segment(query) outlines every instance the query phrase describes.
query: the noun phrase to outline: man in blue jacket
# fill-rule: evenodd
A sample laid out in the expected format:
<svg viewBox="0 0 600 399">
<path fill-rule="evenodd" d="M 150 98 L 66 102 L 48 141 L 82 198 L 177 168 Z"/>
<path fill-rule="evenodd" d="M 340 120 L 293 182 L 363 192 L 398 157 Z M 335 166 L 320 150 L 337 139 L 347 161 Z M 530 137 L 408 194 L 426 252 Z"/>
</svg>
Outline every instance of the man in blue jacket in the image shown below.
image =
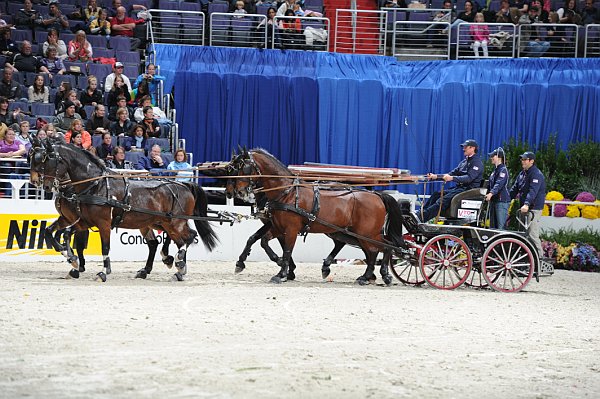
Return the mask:
<svg viewBox="0 0 600 399">
<path fill-rule="evenodd" d="M 476 140 L 468 139 L 461 145 L 465 157 L 454 170 L 444 175 L 440 175 L 429 173 L 427 176 L 428 180 L 435 180 L 442 179 L 446 182 L 455 182 L 456 186 L 444 192 L 443 196 L 438 192 L 432 194 L 425 203 L 422 209 L 422 221 L 427 222 L 438 214 L 438 211 L 441 212 L 450 207 L 451 201 L 453 197 L 460 193 L 473 188 L 479 188 L 483 178 L 483 164 L 477 152 L 478 146 Z M 441 203 L 441 211 L 440 208 L 440 201 Z"/>
<path fill-rule="evenodd" d="M 160 175 L 167 174 L 157 170 L 160 169 L 165 169 L 166 171 L 167 166 L 161 156 L 161 148 L 158 144 L 154 144 L 149 152 L 148 156 L 144 156 L 140 158 L 135 168 L 139 170 L 147 170 L 152 172 L 152 174 Z"/>
<path fill-rule="evenodd" d="M 505 165 L 505 153 L 502 146 L 488 154 L 495 167 L 494 172 L 490 175 L 489 180 L 488 192 L 484 199 L 489 202 L 490 218 L 490 228 L 504 229 L 508 214 L 510 202 L 510 196 L 508 190 L 509 173 Z"/>
<path fill-rule="evenodd" d="M 510 191 L 510 195 L 511 199 L 518 198 L 521 206 L 520 211 L 523 215 L 531 211 L 533 214 L 533 220 L 531 220 L 527 231 L 537 250 L 540 257 L 543 255 L 539 233 L 539 222 L 545 202 L 546 189 L 544 176 L 535 164 L 535 153 L 527 151 L 523 153 L 520 157 L 523 170 L 520 173 Z"/>
</svg>

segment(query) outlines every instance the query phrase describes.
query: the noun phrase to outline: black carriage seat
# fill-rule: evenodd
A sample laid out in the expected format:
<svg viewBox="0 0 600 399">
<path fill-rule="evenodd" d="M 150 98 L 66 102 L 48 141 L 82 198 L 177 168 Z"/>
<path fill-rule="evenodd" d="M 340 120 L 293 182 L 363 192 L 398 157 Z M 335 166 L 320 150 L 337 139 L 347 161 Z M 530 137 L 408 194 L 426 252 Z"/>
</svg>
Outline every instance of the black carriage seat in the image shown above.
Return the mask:
<svg viewBox="0 0 600 399">
<path fill-rule="evenodd" d="M 453 197 L 449 208 L 442 212 L 441 216 L 447 219 L 455 219 L 462 220 L 464 224 L 464 219 L 458 219 L 458 211 L 461 207 L 462 200 L 482 201 L 484 200 L 486 189 L 488 185 L 488 180 L 482 180 L 481 184 L 479 188 L 470 189 L 459 194 Z"/>
<path fill-rule="evenodd" d="M 401 208 L 403 215 L 403 224 L 408 233 L 412 235 L 422 235 L 427 237 L 431 237 L 442 234 L 450 234 L 461 237 L 463 233 L 461 229 L 454 229 L 434 224 L 421 223 L 417 215 L 411 211 L 411 202 L 407 199 L 399 199 L 398 202 Z"/>
<path fill-rule="evenodd" d="M 431 224 L 425 223 L 420 223 L 418 226 L 418 234 L 428 237 L 432 237 L 444 234 L 448 234 L 453 235 L 458 237 L 462 237 L 463 233 L 462 229 L 453 228 L 446 225 Z"/>
</svg>

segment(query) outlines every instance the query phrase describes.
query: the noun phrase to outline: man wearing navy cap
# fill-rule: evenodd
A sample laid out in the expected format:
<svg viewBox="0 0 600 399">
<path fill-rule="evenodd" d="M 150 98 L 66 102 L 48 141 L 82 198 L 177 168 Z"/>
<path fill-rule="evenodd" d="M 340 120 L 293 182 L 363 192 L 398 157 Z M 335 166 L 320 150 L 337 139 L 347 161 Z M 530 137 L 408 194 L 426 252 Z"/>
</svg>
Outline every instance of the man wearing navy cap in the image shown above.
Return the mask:
<svg viewBox="0 0 600 399">
<path fill-rule="evenodd" d="M 501 146 L 489 154 L 490 159 L 495 166 L 494 172 L 490 175 L 489 180 L 488 192 L 484 199 L 489 202 L 490 218 L 490 228 L 504 229 L 508 214 L 510 200 L 510 196 L 508 190 L 509 173 L 505 165 L 505 153 Z"/>
<path fill-rule="evenodd" d="M 527 151 L 520 155 L 521 164 L 523 169 L 518 176 L 510 191 L 510 195 L 511 199 L 518 198 L 521 206 L 520 211 L 522 214 L 533 213 L 533 218 L 530 222 L 528 229 L 528 235 L 534 243 L 540 257 L 543 255 L 539 233 L 539 221 L 545 201 L 545 178 L 541 172 L 534 163 L 535 161 L 535 153 Z"/>
<path fill-rule="evenodd" d="M 455 182 L 456 186 L 444 192 L 443 196 L 438 192 L 432 194 L 428 199 L 422 209 L 422 221 L 427 222 L 439 213 L 450 207 L 452 198 L 460 193 L 473 188 L 479 188 L 483 177 L 483 164 L 477 152 L 478 145 L 475 140 L 470 139 L 461 144 L 465 157 L 454 170 L 444 175 L 440 175 L 429 173 L 427 176 L 428 180 L 433 180 L 442 179 L 446 182 Z M 441 211 L 440 208 L 440 201 L 441 203 Z"/>
</svg>

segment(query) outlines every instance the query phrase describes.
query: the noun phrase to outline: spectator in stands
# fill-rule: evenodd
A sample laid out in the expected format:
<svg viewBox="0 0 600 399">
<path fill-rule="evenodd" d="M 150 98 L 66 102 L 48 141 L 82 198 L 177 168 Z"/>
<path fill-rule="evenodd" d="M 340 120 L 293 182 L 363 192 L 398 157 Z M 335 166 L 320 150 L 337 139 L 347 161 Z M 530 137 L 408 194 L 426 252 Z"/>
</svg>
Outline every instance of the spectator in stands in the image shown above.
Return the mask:
<svg viewBox="0 0 600 399">
<path fill-rule="evenodd" d="M 41 129 L 37 131 L 35 135 L 36 138 L 41 141 L 42 140 L 47 139 L 47 136 L 48 138 L 46 131 L 43 129 Z"/>
<path fill-rule="evenodd" d="M 118 8 L 123 6 L 122 5 L 122 1 L 120 0 L 113 0 L 112 3 L 112 7 L 107 8 L 108 14 L 111 18 L 117 15 Z M 132 4 L 127 6 L 126 10 L 126 14 L 130 14 L 133 11 L 140 11 L 147 10 L 147 9 L 144 5 Z"/>
<path fill-rule="evenodd" d="M 57 49 L 54 45 L 50 45 L 47 50 L 46 54 L 46 58 L 42 59 L 41 63 L 47 70 L 51 80 L 55 75 L 63 75 L 66 71 L 63 61 L 57 57 Z"/>
<path fill-rule="evenodd" d="M 285 15 L 286 15 L 286 11 L 289 9 L 293 11 L 293 5 L 295 2 L 295 0 L 285 0 L 279 7 L 277 10 L 276 16 L 281 17 Z"/>
<path fill-rule="evenodd" d="M 235 3 L 235 8 L 233 11 L 234 14 L 239 14 L 234 17 L 236 18 L 242 18 L 247 12 L 244 8 L 244 1 L 240 0 L 237 0 Z"/>
<path fill-rule="evenodd" d="M 519 199 L 520 211 L 522 215 L 527 215 L 530 211 L 533 215 L 533 219 L 530 222 L 527 232 L 529 237 L 533 242 L 537 250 L 540 257 L 543 256 L 539 234 L 539 222 L 543 208 L 545 204 L 545 187 L 546 189 L 545 177 L 535 164 L 535 154 L 528 151 L 520 155 L 522 169 L 515 182 L 509 191 L 511 199 Z"/>
<path fill-rule="evenodd" d="M 148 106 L 143 109 L 143 113 L 144 117 L 142 121 L 142 126 L 143 124 L 147 137 L 161 137 L 161 131 L 159 123 L 155 118 L 153 112 L 153 108 L 150 106 Z"/>
<path fill-rule="evenodd" d="M 80 94 L 80 101 L 83 106 L 90 105 L 96 106 L 98 104 L 103 104 L 103 95 L 101 91 L 97 89 L 97 78 L 93 75 L 89 75 L 87 79 L 88 84 L 86 89 Z"/>
<path fill-rule="evenodd" d="M 125 149 L 121 146 L 114 146 L 112 154 L 112 159 L 107 159 L 107 167 L 114 169 L 126 169 L 125 154 Z"/>
<path fill-rule="evenodd" d="M 473 188 L 479 188 L 483 177 L 483 163 L 477 153 L 478 144 L 475 140 L 469 139 L 464 142 L 461 146 L 465 157 L 454 170 L 444 175 L 440 175 L 429 173 L 427 176 L 428 180 L 433 180 L 442 179 L 445 183 L 454 181 L 456 186 L 444 192 L 443 197 L 439 191 L 434 193 L 427 199 L 421 211 L 422 216 L 421 218 L 423 222 L 427 222 L 439 213 L 449 208 L 453 197 L 460 193 Z"/>
<path fill-rule="evenodd" d="M 464 3 L 465 10 L 459 13 L 457 19 L 451 24 L 451 28 L 455 27 L 459 24 L 463 22 L 471 23 L 474 22 L 476 12 L 474 9 L 472 1 L 468 0 Z"/>
<path fill-rule="evenodd" d="M 113 84 L 111 89 L 108 94 L 107 103 L 109 107 L 113 107 L 117 105 L 117 99 L 120 97 L 124 97 L 128 103 L 131 99 L 130 92 L 123 78 L 123 75 L 121 75 L 116 77 Z"/>
<path fill-rule="evenodd" d="M 8 128 L 3 139 L 0 142 L 0 158 L 7 158 L 24 157 L 27 152 L 23 144 L 16 140 L 16 134 L 12 128 Z M 0 162 L 0 178 L 19 178 L 16 176 L 15 163 L 11 162 Z M 0 183 L 0 187 L 4 188 L 4 194 L 9 198 L 12 194 L 12 188 L 10 183 Z"/>
<path fill-rule="evenodd" d="M 109 131 L 102 134 L 102 140 L 101 144 L 96 147 L 96 155 L 100 158 L 106 161 L 112 159 L 112 154 L 114 147 L 112 144 L 112 136 Z"/>
<path fill-rule="evenodd" d="M 44 75 L 37 75 L 32 85 L 28 89 L 28 98 L 29 102 L 34 103 L 32 102 L 49 103 L 49 88 L 45 84 Z"/>
<path fill-rule="evenodd" d="M 473 44 L 472 44 L 475 57 L 479 59 L 479 49 L 481 46 L 483 53 L 483 57 L 488 58 L 489 29 L 487 25 L 471 25 L 469 31 L 471 36 L 473 40 Z M 483 13 L 477 13 L 475 17 L 475 23 L 483 23 L 485 22 Z"/>
<path fill-rule="evenodd" d="M 88 40 L 87 42 L 85 31 L 80 30 L 75 33 L 75 38 L 69 42 L 68 49 L 68 53 L 69 61 L 76 61 L 87 62 L 92 58 L 93 54 L 92 47 Z"/>
<path fill-rule="evenodd" d="M 274 18 L 276 15 L 276 8 L 270 7 L 267 11 L 267 16 L 266 20 L 262 19 L 257 26 L 256 30 L 262 34 L 264 34 L 265 26 L 267 30 L 267 48 L 271 48 L 272 46 L 273 30 L 275 26 Z"/>
<path fill-rule="evenodd" d="M 576 0 L 566 0 L 564 6 L 556 11 L 558 18 L 559 23 L 570 24 L 574 24 L 581 25 L 582 20 L 577 10 L 576 4 Z"/>
<path fill-rule="evenodd" d="M 93 20 L 99 19 L 102 8 L 97 5 L 97 0 L 88 0 L 87 2 L 87 6 L 84 11 L 84 18 L 87 26 L 91 26 L 90 25 Z"/>
<path fill-rule="evenodd" d="M 55 46 L 57 49 L 57 57 L 62 60 L 64 60 L 68 57 L 67 51 L 67 47 L 64 41 L 59 38 L 59 34 L 57 30 L 52 28 L 48 30 L 47 40 L 42 44 L 43 51 L 43 55 L 47 54 L 48 47 L 51 45 Z"/>
<path fill-rule="evenodd" d="M 143 125 L 135 125 L 131 133 L 131 137 L 126 137 L 125 143 L 125 147 L 127 151 L 143 151 L 145 150 L 148 137 L 146 133 L 145 129 Z"/>
<path fill-rule="evenodd" d="M 287 47 L 292 48 L 297 47 L 303 44 L 302 42 L 303 40 L 301 20 L 298 18 L 283 18 L 279 20 L 279 28 L 283 33 L 279 36 L 281 36 L 281 45 L 285 48 Z M 290 8 L 285 11 L 285 17 L 295 17 L 293 9 Z"/>
<path fill-rule="evenodd" d="M 81 119 L 87 119 L 87 114 L 81 102 L 77 98 L 77 92 L 74 90 L 70 90 L 66 95 L 64 100 L 57 108 L 57 113 L 65 112 L 67 105 L 65 104 L 72 104 L 75 106 L 75 110 L 76 114 L 80 115 Z"/>
<path fill-rule="evenodd" d="M 496 22 L 499 23 L 518 23 L 518 18 L 517 20 L 513 20 L 513 16 L 517 15 L 515 13 L 511 14 L 510 6 L 508 0 L 502 0 L 500 4 L 500 8 L 496 14 Z"/>
<path fill-rule="evenodd" d="M 42 18 L 39 12 L 33 9 L 33 4 L 31 0 L 24 0 L 23 6 L 17 13 L 15 17 L 15 22 L 16 28 L 23 29 L 29 29 L 33 31 L 37 28 L 41 28 Z"/>
<path fill-rule="evenodd" d="M 406 4 L 405 0 L 384 0 L 383 2 L 379 1 L 381 6 L 381 3 L 383 8 L 407 8 L 407 4 Z"/>
<path fill-rule="evenodd" d="M 74 132 L 69 138 L 66 142 L 72 144 L 79 148 L 84 149 L 83 137 L 82 132 Z"/>
<path fill-rule="evenodd" d="M 117 8 L 116 15 L 110 20 L 111 26 L 111 31 L 113 36 L 124 36 L 130 38 L 131 48 L 132 51 L 137 50 L 141 44 L 141 39 L 134 37 L 134 30 L 136 23 L 142 23 L 146 21 L 140 20 L 135 20 L 131 18 L 126 15 L 126 11 L 124 7 L 121 6 Z"/>
<path fill-rule="evenodd" d="M 521 51 L 523 51 L 530 57 L 541 57 L 547 52 L 550 47 L 550 43 L 547 41 L 542 39 L 539 31 L 539 27 L 531 24 L 540 23 L 538 15 L 539 8 L 533 6 L 529 8 L 528 13 L 522 16 L 519 20 L 519 25 L 526 25 L 521 28 Z"/>
<path fill-rule="evenodd" d="M 132 88 L 129 78 L 123 74 L 124 66 L 122 62 L 116 62 L 113 69 L 113 72 L 107 76 L 105 81 L 104 88 L 105 92 L 110 92 L 113 87 L 114 82 L 116 77 L 121 77 L 126 85 L 128 90 L 126 91 L 131 92 Z"/>
<path fill-rule="evenodd" d="M 157 106 L 158 89 L 159 81 L 165 81 L 165 77 L 160 75 L 156 75 L 156 67 L 153 63 L 149 63 L 146 69 L 146 73 L 139 75 L 133 85 L 134 89 L 138 88 L 143 81 L 147 82 L 150 95 L 152 99 L 152 105 Z"/>
<path fill-rule="evenodd" d="M 16 137 L 16 140 L 23 144 L 25 147 L 27 153 L 31 147 L 30 134 L 30 126 L 29 121 L 25 120 L 22 120 L 19 124 L 19 131 Z"/>
<path fill-rule="evenodd" d="M 539 8 L 538 20 L 543 23 L 550 23 L 549 17 L 549 13 L 542 8 L 542 5 L 540 0 L 531 0 L 531 2 L 529 5 L 529 7 L 535 6 Z M 551 27 L 546 28 L 551 30 Z"/>
<path fill-rule="evenodd" d="M 118 120 L 118 118 L 117 111 L 122 108 L 124 108 L 127 112 L 127 118 L 133 121 L 134 120 L 133 115 L 134 115 L 132 109 L 127 105 L 127 101 L 125 97 L 123 96 L 119 96 L 121 97 L 117 97 L 117 102 L 116 106 L 110 107 L 109 110 L 109 114 L 108 119 L 112 121 L 114 121 Z"/>
<path fill-rule="evenodd" d="M 8 59 L 12 59 L 18 51 L 17 45 L 15 43 L 11 38 L 11 29 L 4 29 L 0 31 L 0 54 L 4 55 Z"/>
<path fill-rule="evenodd" d="M 509 173 L 505 165 L 505 153 L 502 147 L 500 147 L 489 154 L 491 160 L 495 168 L 489 178 L 488 192 L 484 199 L 489 202 L 490 218 L 490 228 L 504 229 L 508 215 L 508 211 L 510 203 L 510 196 L 508 191 Z"/>
<path fill-rule="evenodd" d="M 8 111 L 9 101 L 4 97 L 0 97 L 0 123 L 1 123 L 8 127 L 16 123 L 17 124 L 23 119 L 23 115 L 18 107 L 12 111 Z"/>
<path fill-rule="evenodd" d="M 517 18 L 524 15 L 528 15 L 527 14 L 529 10 L 529 1 L 527 0 L 509 0 L 509 4 L 511 9 L 513 9 L 516 14 Z"/>
<path fill-rule="evenodd" d="M 162 119 L 166 119 L 166 114 L 158 107 L 152 107 L 151 97 L 147 96 L 141 98 L 139 105 L 136 109 L 134 113 L 134 120 L 139 123 L 144 119 L 144 108 L 149 107 L 153 108 L 153 111 L 155 118 Z"/>
<path fill-rule="evenodd" d="M 75 112 L 75 104 L 67 100 L 64 104 L 65 111 L 57 115 L 54 120 L 54 125 L 55 129 L 59 132 L 66 133 L 71 127 L 73 121 L 82 119 L 80 115 Z"/>
<path fill-rule="evenodd" d="M 47 136 L 50 138 L 58 139 L 62 139 L 64 142 L 64 135 L 62 132 L 58 132 L 55 128 L 53 124 L 54 123 L 49 123 L 39 129 L 38 132 L 41 130 L 45 131 Z"/>
<path fill-rule="evenodd" d="M 162 169 L 166 169 L 166 166 L 161 156 L 161 149 L 158 144 L 154 144 L 151 149 L 148 155 L 141 157 L 135 167 L 135 169 L 142 170 Z"/>
<path fill-rule="evenodd" d="M 108 15 L 106 10 L 102 9 L 99 15 L 99 18 L 92 20 L 89 26 L 90 33 L 96 35 L 110 36 L 111 32 L 111 26 L 108 20 Z"/>
<path fill-rule="evenodd" d="M 74 119 L 71 123 L 70 129 L 65 133 L 65 140 L 70 143 L 71 137 L 75 137 L 73 136 L 81 133 L 82 145 L 84 149 L 88 149 L 92 146 L 92 142 L 91 135 L 83 128 L 83 124 L 81 119 Z"/>
<path fill-rule="evenodd" d="M 5 100 L 18 100 L 23 97 L 24 93 L 22 93 L 21 85 L 17 82 L 13 80 L 13 69 L 10 65 L 6 65 L 3 72 L 3 78 L 0 82 L 0 96 Z"/>
<path fill-rule="evenodd" d="M 592 24 L 596 24 L 600 22 L 600 13 L 596 7 L 594 7 L 594 0 L 585 0 L 585 6 L 581 12 L 582 24 L 585 25 Z"/>
<path fill-rule="evenodd" d="M 46 30 L 53 28 L 59 31 L 69 31 L 69 23 L 67 17 L 63 15 L 60 9 L 59 4 L 57 0 L 52 0 L 48 7 L 49 13 L 42 18 L 41 25 Z"/>
<path fill-rule="evenodd" d="M 92 134 L 102 134 L 110 131 L 110 121 L 106 117 L 106 113 L 105 106 L 100 103 L 95 105 L 95 109 L 92 115 L 88 120 L 86 124 L 86 130 Z"/>
<path fill-rule="evenodd" d="M 55 105 L 55 109 L 58 110 L 66 99 L 69 92 L 73 90 L 70 83 L 66 81 L 62 81 L 60 85 L 57 92 L 56 92 L 54 101 Z"/>
<path fill-rule="evenodd" d="M 12 64 L 14 70 L 21 72 L 29 72 L 33 73 L 40 72 L 48 73 L 47 67 L 43 66 L 40 59 L 32 54 L 32 45 L 28 40 L 24 40 L 21 45 L 20 52 L 14 55 Z"/>
<path fill-rule="evenodd" d="M 150 95 L 148 82 L 144 79 L 139 85 L 138 87 L 133 89 L 132 93 L 133 97 L 131 102 L 135 104 L 139 104 L 142 98 Z"/>
<path fill-rule="evenodd" d="M 119 137 L 123 137 L 129 135 L 132 130 L 134 125 L 132 121 L 129 119 L 129 115 L 128 110 L 124 107 L 117 109 L 116 115 L 118 119 L 110 125 L 110 130 L 111 134 Z"/>
<path fill-rule="evenodd" d="M 177 149 L 174 155 L 174 159 L 167 167 L 168 170 L 173 170 L 177 171 L 176 175 L 179 176 L 176 180 L 182 182 L 191 182 L 193 175 L 192 166 L 187 161 L 187 155 L 184 149 Z"/>
</svg>

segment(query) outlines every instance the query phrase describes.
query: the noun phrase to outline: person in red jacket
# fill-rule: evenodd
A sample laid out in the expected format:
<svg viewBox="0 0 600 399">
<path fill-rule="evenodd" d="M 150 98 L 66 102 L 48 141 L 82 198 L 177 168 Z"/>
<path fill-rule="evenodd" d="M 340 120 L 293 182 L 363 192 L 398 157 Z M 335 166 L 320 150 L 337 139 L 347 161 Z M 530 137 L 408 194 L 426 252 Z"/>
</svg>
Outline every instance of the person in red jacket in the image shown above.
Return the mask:
<svg viewBox="0 0 600 399">
<path fill-rule="evenodd" d="M 143 20 L 136 20 L 126 15 L 126 10 L 123 6 L 117 7 L 117 12 L 115 16 L 110 20 L 111 28 L 111 34 L 114 36 L 125 36 L 130 38 L 132 51 L 136 50 L 140 47 L 141 43 L 140 39 L 134 37 L 134 29 L 136 24 L 146 22 Z"/>
<path fill-rule="evenodd" d="M 65 133 L 65 140 L 67 143 L 71 143 L 71 136 L 75 137 L 76 135 L 81 134 L 82 147 L 87 150 L 92 146 L 92 142 L 91 135 L 86 131 L 83 128 L 82 120 L 78 119 L 73 120 L 71 125 L 71 129 Z"/>
</svg>

